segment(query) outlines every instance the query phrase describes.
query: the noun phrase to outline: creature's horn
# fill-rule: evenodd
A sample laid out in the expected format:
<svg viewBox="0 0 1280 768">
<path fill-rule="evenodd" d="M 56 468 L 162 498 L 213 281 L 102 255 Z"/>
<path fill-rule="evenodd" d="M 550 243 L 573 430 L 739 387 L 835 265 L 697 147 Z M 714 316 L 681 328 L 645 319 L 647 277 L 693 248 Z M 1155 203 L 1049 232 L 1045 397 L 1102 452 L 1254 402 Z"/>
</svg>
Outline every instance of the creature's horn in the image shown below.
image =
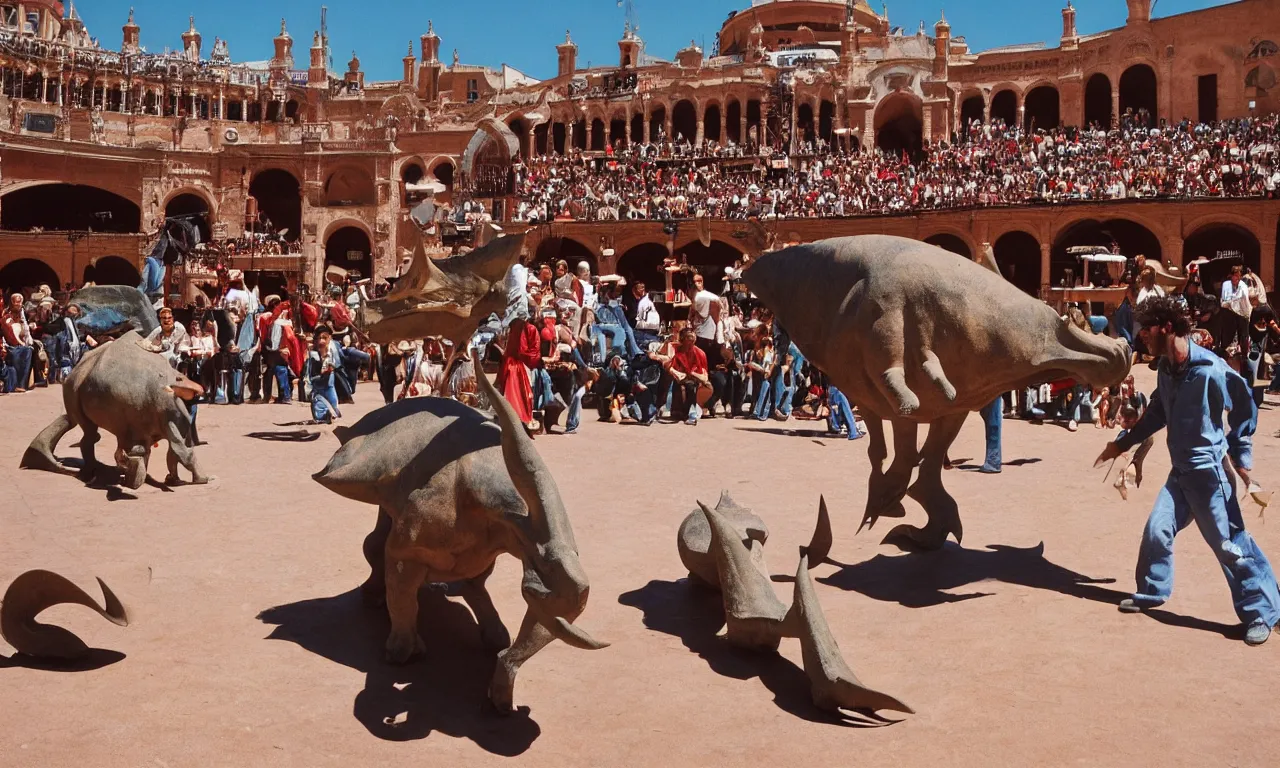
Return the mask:
<svg viewBox="0 0 1280 768">
<path fill-rule="evenodd" d="M 811 683 L 811 695 L 816 706 L 829 710 L 843 709 L 876 711 L 881 710 L 914 713 L 913 709 L 895 697 L 870 688 L 861 683 L 845 661 L 826 621 L 810 576 L 807 557 L 802 555 L 797 568 L 793 604 L 785 620 L 787 634 L 795 634 L 801 641 L 803 667 Z"/>
<path fill-rule="evenodd" d="M 412 259 L 408 272 L 401 276 L 396 282 L 394 287 L 386 297 L 388 301 L 395 301 L 402 300 L 422 291 L 431 283 L 447 279 L 442 271 L 427 257 L 423 237 L 419 236 L 416 242 Z"/>
<path fill-rule="evenodd" d="M 833 543 L 833 537 L 829 515 L 824 496 L 820 496 L 820 502 L 817 522 L 810 543 L 800 550 L 801 556 L 806 556 L 811 568 L 821 564 L 827 560 Z"/>
<path fill-rule="evenodd" d="M 511 405 L 493 386 L 477 361 L 476 376 L 478 387 L 485 395 L 494 409 L 501 429 L 503 456 L 514 486 L 528 507 L 529 520 L 535 531 L 548 539 L 560 536 L 576 552 L 571 529 L 567 525 L 557 526 L 558 530 L 553 532 L 548 527 L 554 523 L 548 520 L 547 509 L 563 510 L 563 503 L 549 471 L 534 448 L 532 439 L 525 433 L 523 425 Z M 556 522 L 565 518 L 564 514 L 552 515 Z"/>
<path fill-rule="evenodd" d="M 522 594 L 533 617 L 557 639 L 575 648 L 586 650 L 597 650 L 609 647 L 609 643 L 598 641 L 585 631 L 565 618 L 554 614 L 547 606 L 554 596 L 545 585 L 541 576 L 527 563 L 522 588 Z M 585 603 L 585 592 L 583 598 Z"/>
<path fill-rule="evenodd" d="M 709 248 L 712 244 L 711 229 L 711 218 L 704 213 L 700 213 L 696 218 L 696 227 L 699 240 L 702 245 Z"/>
<path fill-rule="evenodd" d="M 128 613 L 117 597 L 100 578 L 98 582 L 103 592 L 105 605 L 101 606 L 79 587 L 59 574 L 43 570 L 32 570 L 20 575 L 9 587 L 0 606 L 0 636 L 21 653 L 37 657 L 59 659 L 73 659 L 83 657 L 89 650 L 80 638 L 64 628 L 39 623 L 35 619 L 43 611 L 58 604 L 78 604 L 92 609 L 113 623 L 126 627 L 128 623 Z"/>
</svg>

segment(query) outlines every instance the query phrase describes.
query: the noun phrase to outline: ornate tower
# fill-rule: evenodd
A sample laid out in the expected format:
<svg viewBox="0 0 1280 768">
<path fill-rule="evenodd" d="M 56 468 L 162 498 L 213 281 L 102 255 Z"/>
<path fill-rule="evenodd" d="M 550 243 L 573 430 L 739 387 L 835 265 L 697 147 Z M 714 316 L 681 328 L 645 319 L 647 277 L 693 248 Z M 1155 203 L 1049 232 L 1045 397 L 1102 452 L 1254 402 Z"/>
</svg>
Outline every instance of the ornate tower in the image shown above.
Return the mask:
<svg viewBox="0 0 1280 768">
<path fill-rule="evenodd" d="M 348 71 L 345 73 L 344 80 L 351 88 L 358 90 L 362 90 L 364 85 L 364 75 L 360 68 L 362 64 L 353 50 L 353 55 L 351 60 L 348 65 Z"/>
<path fill-rule="evenodd" d="M 134 21 L 134 9 L 130 7 L 128 19 L 126 23 L 123 27 L 123 33 L 122 52 L 128 54 L 137 53 L 140 49 L 139 41 L 140 39 L 140 28 Z"/>
<path fill-rule="evenodd" d="M 1127 0 L 1128 10 L 1129 14 L 1127 24 L 1144 24 L 1150 22 L 1152 0 Z"/>
<path fill-rule="evenodd" d="M 313 44 L 310 49 L 310 64 L 308 72 L 308 87 L 327 87 L 327 67 L 324 46 L 320 33 L 318 31 L 314 33 Z"/>
<path fill-rule="evenodd" d="M 558 76 L 563 76 L 571 74 L 576 71 L 576 57 L 578 49 L 571 39 L 570 33 L 567 29 L 565 41 L 556 47 L 558 55 Z"/>
<path fill-rule="evenodd" d="M 414 84 L 416 65 L 417 61 L 413 51 L 412 40 L 409 41 L 406 56 L 402 59 L 403 65 L 403 82 L 410 85 Z"/>
<path fill-rule="evenodd" d="M 934 79 L 944 81 L 948 78 L 951 29 L 944 12 L 941 18 L 935 25 L 935 54 L 933 64 L 933 73 Z"/>
<path fill-rule="evenodd" d="M 624 27 L 624 34 L 618 42 L 620 55 L 619 64 L 622 69 L 638 67 L 642 44 L 636 30 L 632 29 L 628 20 Z"/>
<path fill-rule="evenodd" d="M 421 60 L 418 84 L 418 94 L 421 99 L 427 102 L 434 102 L 439 96 L 439 81 L 443 68 L 439 58 L 440 39 L 434 31 L 433 22 L 429 20 L 427 33 L 421 36 Z"/>
<path fill-rule="evenodd" d="M 196 62 L 200 61 L 202 37 L 195 27 L 194 20 L 194 16 L 189 16 L 189 28 L 182 36 L 185 56 L 190 61 Z"/>
<path fill-rule="evenodd" d="M 1076 25 L 1076 12 L 1071 3 L 1071 0 L 1068 0 L 1066 7 L 1062 10 L 1063 20 L 1063 32 L 1060 46 L 1064 49 L 1074 49 L 1078 47 L 1079 40 Z"/>
<path fill-rule="evenodd" d="M 286 69 L 292 68 L 293 61 L 292 50 L 293 41 L 286 28 L 286 21 L 282 18 L 280 34 L 274 38 L 275 54 L 273 61 L 273 65 L 278 65 L 282 66 Z"/>
</svg>

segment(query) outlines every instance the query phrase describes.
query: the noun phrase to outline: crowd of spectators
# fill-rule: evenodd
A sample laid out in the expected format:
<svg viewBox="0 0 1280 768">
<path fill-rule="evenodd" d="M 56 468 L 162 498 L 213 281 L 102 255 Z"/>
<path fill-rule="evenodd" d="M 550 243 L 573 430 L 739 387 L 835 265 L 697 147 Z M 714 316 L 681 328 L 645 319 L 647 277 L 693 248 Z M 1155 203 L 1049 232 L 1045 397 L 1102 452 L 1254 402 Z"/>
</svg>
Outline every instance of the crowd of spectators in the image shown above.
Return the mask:
<svg viewBox="0 0 1280 768">
<path fill-rule="evenodd" d="M 1148 128 L 1128 118 L 1115 130 L 1063 128 L 1031 131 L 975 121 L 949 141 L 926 147 L 917 156 L 880 150 L 845 152 L 818 141 L 801 146 L 802 153 L 786 158 L 731 145 L 695 147 L 680 139 L 588 154 L 580 152 L 531 158 L 516 167 L 517 217 L 534 223 L 555 220 L 655 220 L 690 218 L 701 212 L 715 218 L 812 218 L 887 214 L 925 210 L 1154 198 L 1217 198 L 1276 197 L 1280 188 L 1280 117 L 1273 115 L 1200 124 L 1187 121 Z"/>
</svg>

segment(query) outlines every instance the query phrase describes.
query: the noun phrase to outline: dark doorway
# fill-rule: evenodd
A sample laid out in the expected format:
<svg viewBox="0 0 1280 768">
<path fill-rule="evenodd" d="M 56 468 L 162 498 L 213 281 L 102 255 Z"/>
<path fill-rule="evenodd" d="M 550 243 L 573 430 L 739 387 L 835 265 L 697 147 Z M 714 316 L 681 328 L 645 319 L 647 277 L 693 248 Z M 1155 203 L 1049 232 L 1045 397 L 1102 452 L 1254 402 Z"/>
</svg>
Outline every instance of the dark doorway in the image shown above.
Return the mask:
<svg viewBox="0 0 1280 768">
<path fill-rule="evenodd" d="M 627 146 L 627 138 L 626 134 L 627 128 L 627 121 L 623 118 L 619 117 L 611 120 L 609 132 L 609 144 L 616 148 Z"/>
<path fill-rule="evenodd" d="M 892 154 L 906 153 L 913 156 L 921 152 L 923 144 L 922 104 L 910 96 L 896 95 L 884 100 L 877 108 L 875 115 L 876 145 L 881 149 Z"/>
<path fill-rule="evenodd" d="M 299 241 L 301 234 L 301 195 L 299 182 L 291 173 L 278 169 L 267 169 L 256 174 L 250 184 L 249 194 L 257 200 L 259 216 L 257 226 L 260 231 L 267 231 L 268 226 L 276 232 L 284 234 L 286 240 Z"/>
<path fill-rule="evenodd" d="M 1232 224 L 1213 224 L 1200 229 L 1184 241 L 1183 254 L 1184 264 L 1201 257 L 1212 259 L 1221 257 L 1238 255 L 1245 266 L 1260 274 L 1261 250 L 1259 241 L 1252 233 L 1240 226 Z M 1222 286 L 1205 286 L 1207 292 L 1217 294 Z"/>
<path fill-rule="evenodd" d="M 558 122 L 553 124 L 552 129 L 552 146 L 555 153 L 559 155 L 566 155 L 566 124 Z"/>
<path fill-rule="evenodd" d="M 975 95 L 964 100 L 961 106 L 961 125 L 962 129 L 960 133 L 962 138 L 968 135 L 969 128 L 974 122 L 981 123 L 985 120 L 985 103 L 982 95 Z"/>
<path fill-rule="evenodd" d="M 743 142 L 751 142 L 757 144 L 763 143 L 761 114 L 761 103 L 757 100 L 749 100 L 747 103 L 747 117 L 748 135 L 743 137 Z"/>
<path fill-rule="evenodd" d="M 722 118 L 722 114 L 719 105 L 714 104 L 707 107 L 704 114 L 704 138 L 717 144 L 721 144 L 722 134 L 721 126 Z"/>
<path fill-rule="evenodd" d="M 118 256 L 106 256 L 98 259 L 93 263 L 95 281 L 98 285 L 137 286 L 141 283 L 141 278 L 138 268 L 125 258 Z"/>
<path fill-rule="evenodd" d="M 593 151 L 601 151 L 605 150 L 606 140 L 605 128 L 603 120 L 596 118 L 591 122 L 591 130 L 590 149 Z"/>
<path fill-rule="evenodd" d="M 56 290 L 62 287 L 58 276 L 52 267 L 39 260 L 27 258 L 16 260 L 0 268 L 0 289 L 3 289 L 4 300 L 7 306 L 8 296 L 14 293 L 23 292 L 28 296 L 31 291 L 38 290 L 40 285 L 47 285 Z"/>
<path fill-rule="evenodd" d="M 972 253 L 970 248 L 966 242 L 961 238 L 955 235 L 945 233 L 941 233 L 925 238 L 924 242 L 941 248 L 970 260 L 972 260 Z"/>
<path fill-rule="evenodd" d="M 832 142 L 833 137 L 835 106 L 831 101 L 823 100 L 820 104 L 819 110 L 818 129 L 818 137 L 829 144 Z"/>
<path fill-rule="evenodd" d="M 558 260 L 565 260 L 571 272 L 575 272 L 579 263 L 586 261 L 593 275 L 598 275 L 598 258 L 596 254 L 577 241 L 570 238 L 560 237 L 548 237 L 540 242 L 533 259 L 533 264 L 540 264 L 545 263 L 553 267 Z"/>
<path fill-rule="evenodd" d="M 704 276 L 706 290 L 720 295 L 724 283 L 726 267 L 731 267 L 742 259 L 742 252 L 734 246 L 718 240 L 713 240 L 710 247 L 705 247 L 697 240 L 685 246 L 681 252 L 686 258 L 688 264 Z"/>
<path fill-rule="evenodd" d="M 736 100 L 730 100 L 725 110 L 726 120 L 725 131 L 728 141 L 739 145 L 743 139 L 741 132 L 742 115 L 740 102 Z"/>
<path fill-rule="evenodd" d="M 176 195 L 165 207 L 165 216 L 170 218 L 177 217 L 187 218 L 195 224 L 199 231 L 202 242 L 208 242 L 211 237 L 210 213 L 208 203 L 198 195 L 187 193 Z"/>
<path fill-rule="evenodd" d="M 338 266 L 349 271 L 358 271 L 362 277 L 372 277 L 372 251 L 370 241 L 364 231 L 356 227 L 343 227 L 332 233 L 325 244 L 325 264 Z"/>
<path fill-rule="evenodd" d="M 665 290 L 665 275 L 663 271 L 663 263 L 669 254 L 665 245 L 658 243 L 647 243 L 633 247 L 624 253 L 617 263 L 617 272 L 628 280 L 630 286 L 638 280 L 645 282 L 649 291 Z"/>
<path fill-rule="evenodd" d="M 686 141 L 691 143 L 696 139 L 697 123 L 696 110 L 692 102 L 683 99 L 674 106 L 672 114 L 672 123 L 673 141 Z"/>
<path fill-rule="evenodd" d="M 629 144 L 639 144 L 643 142 L 644 136 L 644 116 L 640 113 L 636 113 L 632 115 L 630 122 L 630 131 Z"/>
<path fill-rule="evenodd" d="M 1212 123 L 1218 120 L 1218 78 L 1216 74 L 1198 76 L 1198 118 L 1200 123 Z"/>
<path fill-rule="evenodd" d="M 548 155 L 548 143 L 549 129 L 548 124 L 544 122 L 536 126 L 534 130 L 534 151 L 536 155 L 543 156 Z"/>
<path fill-rule="evenodd" d="M 454 168 L 452 163 L 443 161 L 436 165 L 432 172 L 433 175 L 437 181 L 445 186 L 448 191 L 452 191 L 454 180 Z"/>
<path fill-rule="evenodd" d="M 1006 126 L 1017 126 L 1017 96 L 1012 90 L 1004 90 L 996 94 L 993 98 L 991 104 L 990 116 L 993 121 L 999 120 Z"/>
<path fill-rule="evenodd" d="M 1105 74 L 1097 73 L 1090 77 L 1085 87 L 1085 127 L 1096 126 L 1106 130 L 1110 128 L 1113 121 L 1113 108 L 1111 84 L 1109 79 Z"/>
<path fill-rule="evenodd" d="M 1120 79 L 1119 90 L 1121 115 L 1130 119 L 1137 125 L 1147 127 L 1155 126 L 1157 118 L 1157 78 L 1152 68 L 1144 63 L 1130 67 L 1124 72 Z"/>
<path fill-rule="evenodd" d="M 798 106 L 796 122 L 797 134 L 798 141 L 802 144 L 813 144 L 815 136 L 814 114 L 812 106 L 808 102 Z M 802 149 L 798 145 L 797 150 Z"/>
<path fill-rule="evenodd" d="M 1032 90 L 1026 95 L 1024 115 L 1024 129 L 1028 131 L 1037 130 L 1054 130 L 1060 125 L 1060 100 L 1058 90 L 1050 86 L 1040 86 Z"/>
<path fill-rule="evenodd" d="M 140 230 L 140 207 L 124 197 L 99 188 L 72 184 L 48 184 L 21 189 L 5 195 L 0 213 L 0 229 L 11 231 L 27 231 L 38 228 L 48 231 L 89 231 L 111 233 L 135 233 Z"/>
<path fill-rule="evenodd" d="M 402 181 L 407 184 L 416 184 L 420 182 L 426 173 L 421 166 L 415 162 L 405 164 L 402 168 Z"/>
<path fill-rule="evenodd" d="M 654 108 L 650 114 L 650 131 L 651 141 L 657 142 L 665 138 L 665 130 L 666 112 L 664 107 L 659 106 Z"/>
<path fill-rule="evenodd" d="M 1021 230 L 1007 233 L 997 240 L 993 248 L 994 255 L 1002 275 L 1021 290 L 1030 295 L 1039 297 L 1041 278 L 1041 253 L 1039 244 L 1035 237 Z"/>
<path fill-rule="evenodd" d="M 1049 283 L 1055 286 L 1059 286 L 1066 276 L 1066 270 L 1071 269 L 1076 277 L 1083 278 L 1081 259 L 1069 252 L 1070 247 L 1097 246 L 1118 249 L 1120 255 L 1131 257 L 1142 255 L 1155 263 L 1163 263 L 1164 254 L 1158 237 L 1143 225 L 1127 220 L 1120 219 L 1099 221 L 1093 219 L 1076 222 L 1058 234 L 1051 251 Z M 1105 267 L 1096 265 L 1093 276 L 1095 286 L 1106 271 Z"/>
<path fill-rule="evenodd" d="M 573 124 L 573 148 L 586 151 L 588 145 L 588 122 L 584 119 L 580 119 Z"/>
<path fill-rule="evenodd" d="M 523 158 L 527 158 L 528 154 L 527 148 L 528 144 L 528 129 L 525 123 L 522 119 L 517 118 L 511 121 L 508 126 L 517 139 L 520 155 Z"/>
</svg>

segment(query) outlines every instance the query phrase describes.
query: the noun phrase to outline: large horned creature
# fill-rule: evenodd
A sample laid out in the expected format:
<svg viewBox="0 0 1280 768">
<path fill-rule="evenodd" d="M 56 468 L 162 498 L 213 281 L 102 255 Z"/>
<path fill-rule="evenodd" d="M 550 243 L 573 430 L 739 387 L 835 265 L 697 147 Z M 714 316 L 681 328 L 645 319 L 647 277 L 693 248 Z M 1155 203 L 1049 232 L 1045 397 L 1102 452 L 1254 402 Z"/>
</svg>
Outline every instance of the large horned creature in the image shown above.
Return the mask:
<svg viewBox="0 0 1280 768">
<path fill-rule="evenodd" d="M 946 453 L 969 413 L 983 408 L 1004 392 L 1067 377 L 1099 387 L 1118 384 L 1129 372 L 1131 353 L 1126 342 L 1084 332 L 989 269 L 936 247 L 906 238 L 872 235 L 832 239 L 771 252 L 757 258 L 743 273 L 744 281 L 776 317 L 805 356 L 820 368 L 862 410 L 870 437 L 871 475 L 863 527 L 870 527 L 881 517 L 904 517 L 903 498 L 909 495 L 923 506 L 929 518 L 923 529 L 899 524 L 884 540 L 910 548 L 939 549 L 950 534 L 960 541 L 963 532 L 955 500 L 943 489 L 941 474 Z M 883 465 L 888 455 L 883 422 L 893 426 L 894 459 L 886 472 Z M 923 448 L 917 446 L 919 425 L 930 426 Z"/>
<path fill-rule="evenodd" d="M 425 649 L 417 630 L 418 590 L 425 583 L 452 583 L 473 610 L 485 645 L 501 651 L 490 687 L 490 700 L 500 712 L 512 711 L 514 679 L 521 665 L 556 638 L 582 650 L 607 647 L 572 623 L 585 609 L 590 584 L 581 565 L 569 519 L 555 483 L 511 407 L 480 372 L 477 383 L 497 411 L 497 425 L 476 410 L 450 399 L 420 398 L 396 402 L 366 416 L 349 429 L 334 430 L 344 445 L 314 479 L 339 495 L 379 506 L 378 522 L 363 547 L 372 572 L 364 587 L 366 598 L 379 603 L 384 596 L 392 625 L 386 648 L 388 661 L 403 663 Z M 523 560 L 522 595 L 529 606 L 513 643 L 485 588 L 496 559 L 505 552 Z"/>
</svg>

